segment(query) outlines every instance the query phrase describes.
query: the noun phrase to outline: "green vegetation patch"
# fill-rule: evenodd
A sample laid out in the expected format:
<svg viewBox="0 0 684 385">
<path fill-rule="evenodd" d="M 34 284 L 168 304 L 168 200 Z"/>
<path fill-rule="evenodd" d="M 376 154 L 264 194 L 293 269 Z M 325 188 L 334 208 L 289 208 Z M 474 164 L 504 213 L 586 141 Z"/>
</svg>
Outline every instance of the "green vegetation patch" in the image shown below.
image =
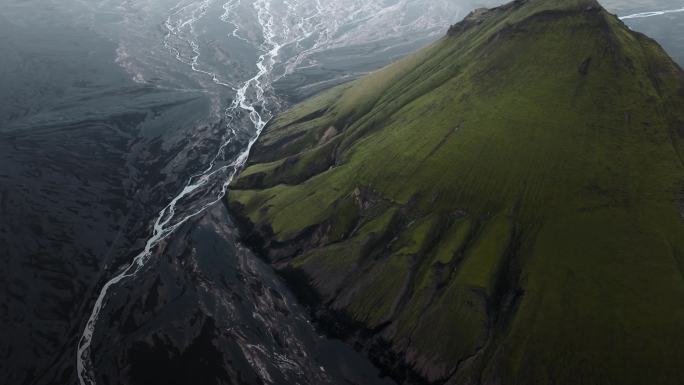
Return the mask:
<svg viewBox="0 0 684 385">
<path fill-rule="evenodd" d="M 684 74 L 654 41 L 632 31 L 592 0 L 528 0 L 473 14 L 450 30 L 449 36 L 386 68 L 293 107 L 270 124 L 255 147 L 248 167 L 235 182 L 227 200 L 265 242 L 267 256 L 283 256 L 283 248 L 291 247 L 288 267 L 304 272 L 325 303 L 381 334 L 403 358 L 428 380 L 461 383 L 540 384 L 684 384 L 684 278 L 684 221 L 681 208 L 684 174 Z"/>
</svg>

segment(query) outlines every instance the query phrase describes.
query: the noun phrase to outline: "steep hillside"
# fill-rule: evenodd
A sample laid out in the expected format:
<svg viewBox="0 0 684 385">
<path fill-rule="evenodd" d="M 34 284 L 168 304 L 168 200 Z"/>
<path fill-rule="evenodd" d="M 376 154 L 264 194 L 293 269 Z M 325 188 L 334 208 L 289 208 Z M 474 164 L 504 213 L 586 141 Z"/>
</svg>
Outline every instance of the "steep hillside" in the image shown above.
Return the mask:
<svg viewBox="0 0 684 385">
<path fill-rule="evenodd" d="M 449 30 L 448 36 L 414 55 L 352 83 L 332 89 L 289 110 L 269 125 L 228 197 L 229 204 L 245 227 L 245 237 L 287 275 L 308 283 L 301 292 L 362 329 L 388 346 L 377 358 L 396 356 L 395 374 L 403 362 L 424 379 L 452 384 L 684 384 L 684 74 L 653 40 L 630 30 L 592 0 L 519 0 L 497 9 L 477 11 Z"/>
</svg>

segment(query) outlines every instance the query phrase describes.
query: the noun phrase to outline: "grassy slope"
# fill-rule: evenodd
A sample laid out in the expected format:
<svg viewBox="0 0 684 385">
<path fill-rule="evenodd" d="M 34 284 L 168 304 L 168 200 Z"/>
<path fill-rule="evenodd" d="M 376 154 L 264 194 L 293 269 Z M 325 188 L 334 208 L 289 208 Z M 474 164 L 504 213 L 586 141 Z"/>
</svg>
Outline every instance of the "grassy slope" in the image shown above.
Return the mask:
<svg viewBox="0 0 684 385">
<path fill-rule="evenodd" d="M 590 0 L 528 0 L 473 16 L 455 28 L 450 36 L 404 60 L 350 84 L 335 88 L 284 113 L 268 128 L 229 197 L 229 202 L 253 227 L 267 254 L 281 268 L 304 272 L 322 301 L 376 332 L 425 377 L 460 384 L 472 382 L 515 384 L 684 384 L 684 171 L 684 79 L 681 71 L 653 41 L 629 30 Z"/>
</svg>

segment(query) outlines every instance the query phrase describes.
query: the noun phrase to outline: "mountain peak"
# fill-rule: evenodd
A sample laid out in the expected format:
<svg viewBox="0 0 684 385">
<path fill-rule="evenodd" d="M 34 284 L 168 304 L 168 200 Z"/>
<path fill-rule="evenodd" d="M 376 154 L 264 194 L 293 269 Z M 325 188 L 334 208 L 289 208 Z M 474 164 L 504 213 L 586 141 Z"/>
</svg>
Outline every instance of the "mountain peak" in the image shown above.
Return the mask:
<svg viewBox="0 0 684 385">
<path fill-rule="evenodd" d="M 493 8 L 479 8 L 469 13 L 462 21 L 451 26 L 447 34 L 449 36 L 457 35 L 474 26 L 482 23 L 489 19 L 493 19 L 500 18 L 502 23 L 507 25 L 518 22 L 539 13 L 553 14 L 558 15 L 581 12 L 606 12 L 604 8 L 599 4 L 597 0 L 515 0 L 515 1 Z"/>
</svg>

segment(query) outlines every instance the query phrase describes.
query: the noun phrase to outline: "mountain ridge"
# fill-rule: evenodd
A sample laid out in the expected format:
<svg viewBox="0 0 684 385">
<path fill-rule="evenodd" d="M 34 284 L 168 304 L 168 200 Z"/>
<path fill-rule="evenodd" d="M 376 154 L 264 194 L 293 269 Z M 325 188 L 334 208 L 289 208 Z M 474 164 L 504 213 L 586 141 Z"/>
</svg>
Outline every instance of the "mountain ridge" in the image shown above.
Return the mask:
<svg viewBox="0 0 684 385">
<path fill-rule="evenodd" d="M 242 224 L 245 239 L 301 289 L 303 294 L 387 345 L 388 354 L 401 358 L 384 364 L 406 373 L 406 366 L 430 383 L 471 384 L 684 383 L 684 374 L 675 364 L 684 357 L 684 332 L 678 328 L 684 321 L 684 153 L 684 73 L 653 40 L 630 30 L 593 0 L 519 0 L 491 10 L 477 10 L 449 29 L 446 37 L 419 52 L 366 77 L 328 91 L 288 110 L 268 126 L 228 196 L 229 207 Z"/>
</svg>

